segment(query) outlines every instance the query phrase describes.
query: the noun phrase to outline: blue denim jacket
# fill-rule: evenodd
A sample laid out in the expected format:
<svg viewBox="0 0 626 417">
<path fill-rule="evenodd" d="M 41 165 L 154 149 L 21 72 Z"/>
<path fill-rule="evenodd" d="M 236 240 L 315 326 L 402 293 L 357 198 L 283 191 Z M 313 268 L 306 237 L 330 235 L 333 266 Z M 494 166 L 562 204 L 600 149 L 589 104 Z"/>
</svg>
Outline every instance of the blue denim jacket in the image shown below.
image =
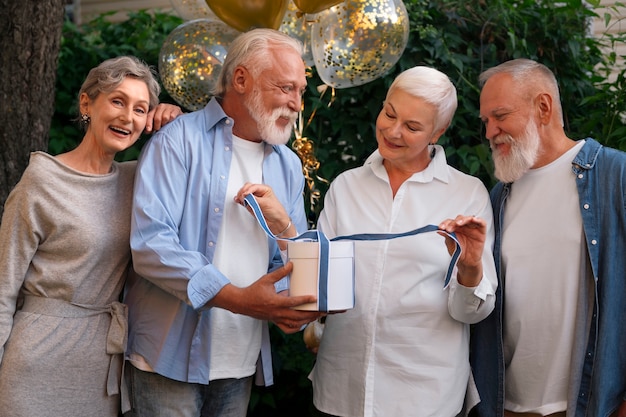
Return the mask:
<svg viewBox="0 0 626 417">
<path fill-rule="evenodd" d="M 582 367 L 582 377 L 579 386 L 575 417 L 591 416 L 596 417 L 609 416 L 626 397 L 626 322 L 625 318 L 626 310 L 626 153 L 600 145 L 597 141 L 587 138 L 585 144 L 572 163 L 572 169 L 575 174 L 586 242 L 594 280 L 595 300 L 585 355 L 584 363 L 572 365 Z M 474 410 L 481 417 L 503 417 L 504 399 L 504 360 L 502 340 L 504 292 L 501 271 L 501 250 L 503 217 L 505 204 L 510 191 L 510 184 L 498 183 L 491 192 L 495 230 L 494 255 L 498 277 L 495 309 L 489 317 L 473 326 L 470 344 L 470 362 L 481 400 Z"/>
</svg>

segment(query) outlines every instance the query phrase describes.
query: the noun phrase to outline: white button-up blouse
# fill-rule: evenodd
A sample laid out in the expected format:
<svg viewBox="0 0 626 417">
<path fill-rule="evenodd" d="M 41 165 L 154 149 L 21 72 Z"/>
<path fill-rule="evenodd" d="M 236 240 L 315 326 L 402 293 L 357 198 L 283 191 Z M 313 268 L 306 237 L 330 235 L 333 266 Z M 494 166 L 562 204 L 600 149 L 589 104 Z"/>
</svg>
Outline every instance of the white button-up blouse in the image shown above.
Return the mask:
<svg viewBox="0 0 626 417">
<path fill-rule="evenodd" d="M 455 272 L 449 286 L 444 290 L 444 279 L 450 260 L 442 235 L 432 233 L 381 241 L 355 242 L 355 309 L 328 316 L 315 366 L 310 376 L 313 383 L 315 407 L 326 413 L 342 416 L 446 417 L 456 415 L 461 409 L 470 374 L 469 356 L 469 323 L 480 321 L 492 311 L 497 283 L 492 251 L 493 237 L 492 211 L 487 190 L 481 181 L 447 165 L 443 148 L 435 144 L 436 155 L 424 172 L 416 173 L 401 186 L 394 199 L 380 153 L 374 152 L 363 166 L 343 173 L 334 180 L 325 198 L 325 205 L 317 226 L 329 237 L 359 233 L 401 233 L 463 214 L 480 216 L 488 222 L 488 234 L 483 257 L 483 279 L 477 287 L 467 288 L 458 284 Z"/>
</svg>

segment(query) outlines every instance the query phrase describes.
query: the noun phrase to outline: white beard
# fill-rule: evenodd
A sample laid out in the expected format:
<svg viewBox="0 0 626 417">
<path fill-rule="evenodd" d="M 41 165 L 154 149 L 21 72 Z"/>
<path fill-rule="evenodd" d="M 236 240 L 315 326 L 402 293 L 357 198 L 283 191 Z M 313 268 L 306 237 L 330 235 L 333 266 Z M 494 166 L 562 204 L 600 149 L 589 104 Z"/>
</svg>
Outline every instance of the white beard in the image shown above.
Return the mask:
<svg viewBox="0 0 626 417">
<path fill-rule="evenodd" d="M 540 140 L 537 125 L 531 118 L 524 132 L 519 138 L 515 139 L 509 135 L 501 135 L 494 138 L 490 143 L 495 169 L 494 173 L 497 179 L 503 182 L 508 183 L 514 182 L 523 176 L 536 162 L 539 151 Z M 510 154 L 506 156 L 501 155 L 494 145 L 503 143 L 509 145 Z"/>
<path fill-rule="evenodd" d="M 271 145 L 279 145 L 286 144 L 290 139 L 294 125 L 298 115 L 287 107 L 283 107 L 275 109 L 268 113 L 264 110 L 263 106 L 261 93 L 258 89 L 254 89 L 250 98 L 246 101 L 246 105 L 250 114 L 257 124 L 262 140 Z M 291 120 L 286 126 L 282 128 L 275 123 L 281 117 Z"/>
</svg>

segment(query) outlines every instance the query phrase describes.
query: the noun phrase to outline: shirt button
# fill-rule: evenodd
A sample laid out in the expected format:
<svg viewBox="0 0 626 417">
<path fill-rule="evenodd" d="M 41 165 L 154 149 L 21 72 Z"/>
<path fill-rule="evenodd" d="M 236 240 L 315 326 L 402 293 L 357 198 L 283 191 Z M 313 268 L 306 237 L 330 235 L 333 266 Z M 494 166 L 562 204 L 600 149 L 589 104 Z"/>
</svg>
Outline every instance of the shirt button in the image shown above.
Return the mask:
<svg viewBox="0 0 626 417">
<path fill-rule="evenodd" d="M 583 178 L 583 174 L 578 174 L 578 178 L 581 179 Z"/>
<path fill-rule="evenodd" d="M 229 151 L 230 149 L 230 147 L 229 146 L 225 146 L 224 149 L 225 151 Z"/>
<path fill-rule="evenodd" d="M 209 247 L 213 247 L 214 246 L 214 242 L 209 242 L 208 245 Z"/>
<path fill-rule="evenodd" d="M 588 204 L 584 204 L 584 206 L 583 206 L 585 210 L 589 209 L 590 207 L 590 205 Z"/>
<path fill-rule="evenodd" d="M 226 178 L 223 174 L 222 176 L 221 174 L 220 179 L 224 180 Z"/>
<path fill-rule="evenodd" d="M 217 213 L 221 210 L 217 207 L 215 209 L 214 207 L 214 212 Z"/>
<path fill-rule="evenodd" d="M 592 245 L 596 245 L 597 244 L 597 240 L 594 239 L 591 241 Z"/>
</svg>

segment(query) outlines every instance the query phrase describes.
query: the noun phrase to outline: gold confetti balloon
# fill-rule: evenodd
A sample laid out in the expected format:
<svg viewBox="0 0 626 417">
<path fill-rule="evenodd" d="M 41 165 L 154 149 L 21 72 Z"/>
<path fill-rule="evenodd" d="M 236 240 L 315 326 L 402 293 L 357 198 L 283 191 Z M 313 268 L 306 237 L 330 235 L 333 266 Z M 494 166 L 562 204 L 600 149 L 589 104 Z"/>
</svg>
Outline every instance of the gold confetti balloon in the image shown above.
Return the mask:
<svg viewBox="0 0 626 417">
<path fill-rule="evenodd" d="M 219 20 L 219 19 L 210 8 L 205 0 L 169 0 L 178 15 L 183 19 L 187 21 L 204 18 L 204 19 L 215 20 Z"/>
<path fill-rule="evenodd" d="M 310 34 L 312 21 L 311 18 L 297 8 L 293 0 L 290 0 L 285 14 L 282 21 L 281 25 L 278 30 L 302 42 L 304 49 L 303 59 L 308 67 L 312 67 L 314 62 L 311 50 Z"/>
<path fill-rule="evenodd" d="M 197 110 L 203 108 L 211 98 L 210 92 L 216 84 L 218 76 L 230 45 L 239 32 L 222 22 L 205 19 L 196 19 L 182 24 L 176 28 L 169 34 L 160 50 L 158 69 L 163 86 L 173 99 L 180 105 L 188 110 Z"/>
<path fill-rule="evenodd" d="M 316 15 L 318 19 L 312 24 L 311 39 L 312 51 L 317 72 L 323 82 L 335 88 L 346 88 L 361 85 L 374 80 L 385 74 L 397 63 L 407 44 L 409 31 L 409 19 L 405 4 L 400 0 L 345 0 L 344 2 Z"/>
</svg>

